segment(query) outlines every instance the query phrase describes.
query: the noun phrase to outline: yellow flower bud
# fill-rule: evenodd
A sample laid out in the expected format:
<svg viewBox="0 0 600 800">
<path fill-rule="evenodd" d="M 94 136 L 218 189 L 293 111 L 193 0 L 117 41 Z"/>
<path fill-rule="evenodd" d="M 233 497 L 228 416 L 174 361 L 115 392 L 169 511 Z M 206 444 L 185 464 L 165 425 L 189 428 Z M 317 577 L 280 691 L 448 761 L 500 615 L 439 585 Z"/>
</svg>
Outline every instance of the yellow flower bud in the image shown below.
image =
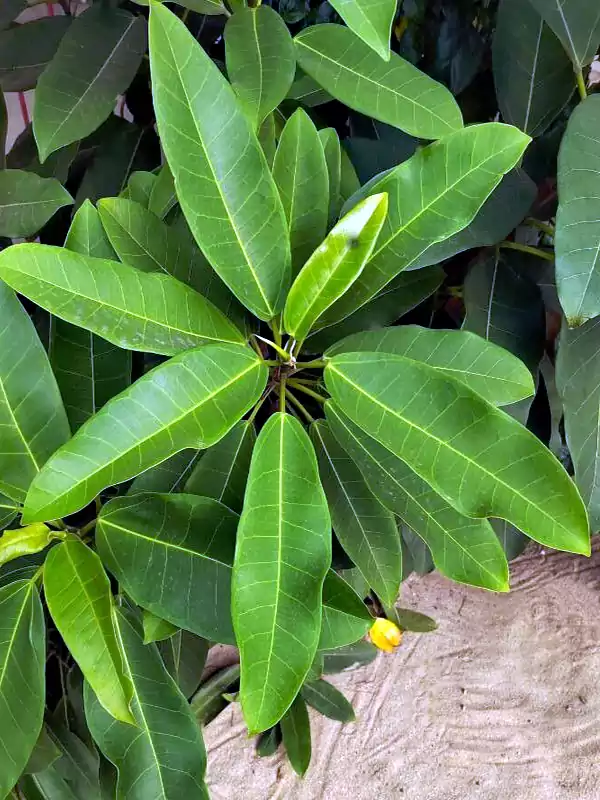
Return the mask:
<svg viewBox="0 0 600 800">
<path fill-rule="evenodd" d="M 377 618 L 369 631 L 369 636 L 372 643 L 379 649 L 385 652 L 393 652 L 395 648 L 401 644 L 402 638 L 402 633 L 398 626 L 391 621 L 384 618 Z"/>
</svg>

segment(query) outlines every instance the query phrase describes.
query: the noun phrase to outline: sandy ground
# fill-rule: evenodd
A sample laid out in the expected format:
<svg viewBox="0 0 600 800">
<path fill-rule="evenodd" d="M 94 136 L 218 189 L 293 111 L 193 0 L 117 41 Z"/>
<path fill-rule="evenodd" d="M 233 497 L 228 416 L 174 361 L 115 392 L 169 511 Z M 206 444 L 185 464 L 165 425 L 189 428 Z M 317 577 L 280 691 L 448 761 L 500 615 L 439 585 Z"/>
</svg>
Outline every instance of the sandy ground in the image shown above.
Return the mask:
<svg viewBox="0 0 600 800">
<path fill-rule="evenodd" d="M 600 794 L 600 540 L 596 540 L 591 560 L 533 548 L 512 564 L 512 592 L 502 596 L 455 585 L 436 574 L 410 580 L 404 586 L 402 604 L 436 617 L 440 630 L 428 635 L 406 635 L 403 646 L 392 656 L 381 655 L 373 665 L 331 679 L 354 703 L 358 721 L 346 726 L 312 715 L 313 761 L 304 781 L 297 778 L 280 755 L 259 760 L 246 736 L 238 706 L 228 710 L 207 727 L 205 735 L 209 754 L 209 783 L 213 800 L 276 800 L 507 800 L 598 800 Z"/>
</svg>

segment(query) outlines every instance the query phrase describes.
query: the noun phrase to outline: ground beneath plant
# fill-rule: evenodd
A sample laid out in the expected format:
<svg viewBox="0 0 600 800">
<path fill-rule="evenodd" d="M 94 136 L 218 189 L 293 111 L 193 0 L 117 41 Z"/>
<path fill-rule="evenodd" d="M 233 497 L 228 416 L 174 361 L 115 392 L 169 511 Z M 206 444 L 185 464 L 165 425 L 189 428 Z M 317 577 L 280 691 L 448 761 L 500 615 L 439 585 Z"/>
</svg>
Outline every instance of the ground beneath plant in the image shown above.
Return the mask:
<svg viewBox="0 0 600 800">
<path fill-rule="evenodd" d="M 313 761 L 304 781 L 297 778 L 281 756 L 259 760 L 246 736 L 237 705 L 207 726 L 206 739 L 209 755 L 209 783 L 213 800 L 329 800 L 563 800 L 596 800 L 600 795 L 600 541 L 596 540 L 591 560 L 532 548 L 511 565 L 512 592 L 502 596 L 454 585 L 436 574 L 408 580 L 401 603 L 437 618 L 439 631 L 426 635 L 406 635 L 403 646 L 392 656 L 381 655 L 373 665 L 331 679 L 354 703 L 358 722 L 346 726 L 312 715 Z"/>
</svg>

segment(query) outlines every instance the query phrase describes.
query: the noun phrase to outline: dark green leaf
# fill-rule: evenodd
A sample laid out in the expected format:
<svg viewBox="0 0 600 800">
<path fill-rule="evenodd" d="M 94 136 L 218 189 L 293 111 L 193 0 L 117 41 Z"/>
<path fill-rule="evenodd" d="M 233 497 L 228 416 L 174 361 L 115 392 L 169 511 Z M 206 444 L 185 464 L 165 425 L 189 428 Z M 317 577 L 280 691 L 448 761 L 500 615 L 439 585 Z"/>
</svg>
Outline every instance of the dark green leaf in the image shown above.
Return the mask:
<svg viewBox="0 0 600 800">
<path fill-rule="evenodd" d="M 311 758 L 311 742 L 310 723 L 306 703 L 299 694 L 281 720 L 281 728 L 284 746 L 290 763 L 297 774 L 303 776 L 308 768 Z"/>
<path fill-rule="evenodd" d="M 30 171 L 10 170 L 0 170 L 0 236 L 15 238 L 25 238 L 37 233 L 60 208 L 72 204 L 73 199 L 55 178 L 42 178 Z"/>
<path fill-rule="evenodd" d="M 181 630 L 167 640 L 159 643 L 158 645 L 164 664 L 186 698 L 190 698 L 198 688 L 200 683 L 209 648 L 209 642 L 205 639 L 197 636 L 187 631 Z"/>
<path fill-rule="evenodd" d="M 49 729 L 49 735 L 54 745 L 60 753 L 60 757 L 54 766 L 54 772 L 63 779 L 73 792 L 76 798 L 86 798 L 86 800 L 102 800 L 100 791 L 99 776 L 99 758 L 86 727 L 86 733 L 89 740 L 89 746 L 67 728 L 64 724 L 54 721 Z M 81 712 L 83 717 L 83 695 L 81 695 Z M 45 783 L 44 777 L 40 783 Z M 62 799 L 61 794 L 57 800 Z"/>
<path fill-rule="evenodd" d="M 323 715 L 334 720 L 345 723 L 351 722 L 355 720 L 355 716 L 353 708 L 350 702 L 331 684 L 323 680 L 319 680 L 311 683 L 306 683 L 301 690 L 301 694 L 306 703 Z"/>
<path fill-rule="evenodd" d="M 43 725 L 40 734 L 23 773 L 29 774 L 43 771 L 52 765 L 57 759 L 61 757 L 61 751 L 54 742 L 46 725 Z"/>
<path fill-rule="evenodd" d="M 332 226 L 338 218 L 342 207 L 343 201 L 341 195 L 341 146 L 338 134 L 334 128 L 323 128 L 318 134 L 324 153 L 327 166 L 329 187 L 328 222 Z"/>
<path fill-rule="evenodd" d="M 592 61 L 600 43 L 600 7 L 594 3 L 590 3 L 586 0 L 529 0 L 539 12 L 561 41 L 565 49 L 575 66 L 579 67 Z"/>
<path fill-rule="evenodd" d="M 324 653 L 324 674 L 335 674 L 346 671 L 372 663 L 377 656 L 378 652 L 374 645 L 367 641 L 360 641 L 342 648 L 329 651 Z"/>
<path fill-rule="evenodd" d="M 164 164 L 154 181 L 147 208 L 162 220 L 176 204 L 177 200 L 175 189 L 173 176 L 168 164 Z"/>
<path fill-rule="evenodd" d="M 0 530 L 2 530 L 8 526 L 20 511 L 20 505 L 3 494 L 0 494 Z"/>
<path fill-rule="evenodd" d="M 187 480 L 202 454 L 195 450 L 187 449 L 179 452 L 135 478 L 127 494 L 131 495 L 146 492 L 168 493 L 182 491 Z"/>
<path fill-rule="evenodd" d="M 22 91 L 34 88 L 40 75 L 54 56 L 61 40 L 70 26 L 72 18 L 64 15 L 45 18 L 12 27 L 0 34 L 0 88 L 6 92 Z"/>
<path fill-rule="evenodd" d="M 223 698 L 224 693 L 240 680 L 240 666 L 236 664 L 225 668 L 208 678 L 191 700 L 191 710 L 200 726 L 206 725 L 219 714 L 228 703 Z"/>
<path fill-rule="evenodd" d="M 8 27 L 10 23 L 14 21 L 27 6 L 27 0 L 4 0 L 0 5 L 0 28 L 4 28 Z"/>
<path fill-rule="evenodd" d="M 259 736 L 256 746 L 256 752 L 259 757 L 269 757 L 274 755 L 277 751 L 282 741 L 281 726 L 278 724 Z"/>
<path fill-rule="evenodd" d="M 396 616 L 402 630 L 421 633 L 427 633 L 436 630 L 438 626 L 435 620 L 423 614 L 409 609 L 401 608 L 395 608 Z"/>
<path fill-rule="evenodd" d="M 330 569 L 325 579 L 322 598 L 323 606 L 323 621 L 321 634 L 319 642 L 319 650 L 330 650 L 352 644 L 365 635 L 371 626 L 372 618 L 363 601 L 343 578 Z"/>
</svg>

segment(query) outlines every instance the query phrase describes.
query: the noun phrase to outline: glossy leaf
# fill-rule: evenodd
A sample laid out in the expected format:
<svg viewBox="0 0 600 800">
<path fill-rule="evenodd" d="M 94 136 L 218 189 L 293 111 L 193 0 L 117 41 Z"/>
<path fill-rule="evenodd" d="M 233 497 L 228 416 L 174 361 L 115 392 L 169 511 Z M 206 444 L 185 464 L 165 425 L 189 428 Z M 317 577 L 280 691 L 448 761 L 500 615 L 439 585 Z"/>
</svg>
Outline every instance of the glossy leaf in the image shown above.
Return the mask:
<svg viewBox="0 0 600 800">
<path fill-rule="evenodd" d="M 168 275 L 141 272 L 119 263 L 83 255 L 61 248 L 37 244 L 19 244 L 0 253 L 0 277 L 15 289 L 60 318 L 83 327 L 117 345 L 129 349 L 171 355 L 207 342 L 243 342 L 243 336 L 216 307 L 201 295 Z"/>
<path fill-rule="evenodd" d="M 92 133 L 112 112 L 118 95 L 127 89 L 139 66 L 146 47 L 146 23 L 143 17 L 135 16 L 123 10 L 98 5 L 75 18 L 62 40 L 55 56 L 38 81 L 33 120 L 34 132 L 42 162 L 54 151 Z"/>
<path fill-rule="evenodd" d="M 575 66 L 581 66 L 591 62 L 600 44 L 600 9 L 595 3 L 589 3 L 585 0 L 530 0 L 530 1 L 561 41 L 565 49 Z"/>
<path fill-rule="evenodd" d="M 0 797 L 7 797 L 28 763 L 42 727 L 45 702 L 45 635 L 44 614 L 37 588 L 33 582 L 20 580 L 0 588 L 0 720 Z"/>
<path fill-rule="evenodd" d="M 343 203 L 341 196 L 341 146 L 338 134 L 334 128 L 323 128 L 318 133 L 319 137 L 324 153 L 327 166 L 329 187 L 328 221 L 332 226 L 338 219 Z"/>
<path fill-rule="evenodd" d="M 310 723 L 306 704 L 302 696 L 298 695 L 286 713 L 281 720 L 281 727 L 283 742 L 290 763 L 296 773 L 300 776 L 304 775 L 310 763 L 312 750 L 311 746 Z"/>
<path fill-rule="evenodd" d="M 434 368 L 397 356 L 363 353 L 336 356 L 328 362 L 325 372 L 326 384 L 332 396 L 353 422 L 403 460 L 423 479 L 462 513 L 478 517 L 493 516 L 508 520 L 532 538 L 553 548 L 589 554 L 589 530 L 585 508 L 575 487 L 562 467 L 536 437 L 507 415 L 492 406 L 455 380 L 439 375 Z"/>
<path fill-rule="evenodd" d="M 290 279 L 290 254 L 286 223 L 282 205 L 263 153 L 249 122 L 240 109 L 234 91 L 182 22 L 162 5 L 154 4 L 151 9 L 150 32 L 150 53 L 155 110 L 161 142 L 174 177 L 180 204 L 194 236 L 214 269 L 242 302 L 259 318 L 269 320 L 280 310 Z"/>
<path fill-rule="evenodd" d="M 597 134 L 600 124 L 600 96 L 590 96 L 576 108 L 571 116 L 559 150 L 558 176 L 559 206 L 557 216 L 555 242 L 556 268 L 556 281 L 560 301 L 570 327 L 575 327 L 600 314 L 600 255 L 598 244 L 600 237 L 600 203 L 598 189 L 600 181 L 600 139 Z"/>
<path fill-rule="evenodd" d="M 279 14 L 270 7 L 262 5 L 256 8 L 240 8 L 228 20 L 224 32 L 227 74 L 245 112 L 257 131 L 265 119 L 285 98 L 293 82 L 296 64 L 294 45 L 287 27 Z"/>
<path fill-rule="evenodd" d="M 147 800 L 154 797 L 163 800 L 180 800 L 183 796 L 195 800 L 209 800 L 204 779 L 206 765 L 206 754 L 200 730 L 184 697 L 165 668 L 155 645 L 143 645 L 140 622 L 130 613 L 120 609 L 116 611 L 116 620 L 123 649 L 124 662 L 133 687 L 133 699 L 132 706 L 137 728 L 115 721 L 106 713 L 88 683 L 85 690 L 85 704 L 86 716 L 93 736 L 104 755 L 116 766 L 118 773 L 116 800 Z"/>
<path fill-rule="evenodd" d="M 316 129 L 309 116 L 301 109 L 297 109 L 287 122 L 281 135 L 273 166 L 273 175 L 281 198 L 288 223 L 291 246 L 293 274 L 297 274 L 309 257 L 325 237 L 327 231 L 329 186 L 328 169 L 320 139 Z"/>
<path fill-rule="evenodd" d="M 232 614 L 241 663 L 241 701 L 243 713 L 250 732 L 255 733 L 265 730 L 281 719 L 301 687 L 315 655 L 321 628 L 321 594 L 324 579 L 331 560 L 331 524 L 325 496 L 319 480 L 317 462 L 312 444 L 300 423 L 293 417 L 280 413 L 272 416 L 261 430 L 253 453 L 243 511 L 238 530 L 232 585 Z"/>
<path fill-rule="evenodd" d="M 69 649 L 89 683 L 93 686 L 103 706 L 116 720 L 135 725 L 130 706 L 132 695 L 131 683 L 124 671 L 122 656 L 115 627 L 113 600 L 109 581 L 97 555 L 79 540 L 72 538 L 54 547 L 48 555 L 44 567 L 44 590 L 47 604 L 55 624 Z"/>
<path fill-rule="evenodd" d="M 167 494 L 173 492 L 183 491 L 185 483 L 203 453 L 189 448 L 175 454 L 159 464 L 137 476 L 132 483 L 127 493 L 129 496 L 143 492 L 155 492 Z"/>
<path fill-rule="evenodd" d="M 69 426 L 58 388 L 43 346 L 27 313 L 11 289 L 0 280 L 0 426 L 2 430 L 2 445 L 0 457 L 0 491 L 16 502 L 23 502 L 31 482 L 51 454 L 70 437 Z"/>
<path fill-rule="evenodd" d="M 56 453 L 37 478 L 28 495 L 24 519 L 27 523 L 63 517 L 85 506 L 104 488 L 125 481 L 159 463 L 180 450 L 188 448 L 202 449 L 217 443 L 260 397 L 267 379 L 267 367 L 250 349 L 229 345 L 208 345 L 173 358 L 140 378 L 133 386 L 112 400 L 78 431 L 71 441 Z"/>
<path fill-rule="evenodd" d="M 237 513 L 241 513 L 252 453 L 256 439 L 254 424 L 242 420 L 224 437 L 204 454 L 185 483 L 184 492 L 215 499 Z"/>
<path fill-rule="evenodd" d="M 0 33 L 0 87 L 4 92 L 21 91 L 34 88 L 40 75 L 54 56 L 61 40 L 71 24 L 71 18 L 67 16 L 54 16 L 14 26 Z"/>
<path fill-rule="evenodd" d="M 333 229 L 307 262 L 294 282 L 287 297 L 283 318 L 285 330 L 299 342 L 303 342 L 310 330 L 316 326 L 320 318 L 350 287 L 361 273 L 373 251 L 387 213 L 387 194 L 378 194 L 366 199 L 349 212 Z"/>
<path fill-rule="evenodd" d="M 322 598 L 323 606 L 323 621 L 321 634 L 319 642 L 319 650 L 328 650 L 349 645 L 355 642 L 366 634 L 372 623 L 372 618 L 363 601 L 343 578 L 332 570 L 328 571 L 325 579 Z"/>
<path fill-rule="evenodd" d="M 384 60 L 389 61 L 391 56 L 390 45 L 391 30 L 397 7 L 397 0 L 346 0 L 332 0 L 331 4 L 344 20 L 350 29 L 358 36 Z"/>
<path fill-rule="evenodd" d="M 330 95 L 355 110 L 424 139 L 438 139 L 462 127 L 462 116 L 457 104 L 448 90 L 393 52 L 387 63 L 346 27 L 331 24 L 307 27 L 295 37 L 298 61 L 303 70 L 322 86 Z"/>
<path fill-rule="evenodd" d="M 0 236 L 15 238 L 29 237 L 37 233 L 60 208 L 72 204 L 72 197 L 55 178 L 42 178 L 32 172 L 8 169 L 0 171 Z"/>
<path fill-rule="evenodd" d="M 304 684 L 300 694 L 307 704 L 328 718 L 344 723 L 355 721 L 355 716 L 353 708 L 350 702 L 333 685 L 326 681 L 320 680 Z"/>
<path fill-rule="evenodd" d="M 364 577 L 368 584 L 385 604 L 393 604 L 397 597 L 402 576 L 402 566 L 400 540 L 394 517 L 371 493 L 359 470 L 334 437 L 325 421 L 319 421 L 311 426 L 311 437 L 315 446 L 321 478 L 328 501 L 334 529 L 338 539 L 345 551 Z"/>
<path fill-rule="evenodd" d="M 130 497 L 116 498 L 104 506 L 98 521 L 96 540 L 99 553 L 105 564 L 136 603 L 172 624 L 215 641 L 234 643 L 229 606 L 231 574 L 238 516 L 220 503 L 210 498 L 181 494 L 141 494 Z"/>
<path fill-rule="evenodd" d="M 0 537 L 0 566 L 17 558 L 37 553 L 43 550 L 54 540 L 64 540 L 66 536 L 65 532 L 52 530 L 42 523 L 34 523 L 33 525 L 11 530 L 5 530 Z"/>
</svg>

